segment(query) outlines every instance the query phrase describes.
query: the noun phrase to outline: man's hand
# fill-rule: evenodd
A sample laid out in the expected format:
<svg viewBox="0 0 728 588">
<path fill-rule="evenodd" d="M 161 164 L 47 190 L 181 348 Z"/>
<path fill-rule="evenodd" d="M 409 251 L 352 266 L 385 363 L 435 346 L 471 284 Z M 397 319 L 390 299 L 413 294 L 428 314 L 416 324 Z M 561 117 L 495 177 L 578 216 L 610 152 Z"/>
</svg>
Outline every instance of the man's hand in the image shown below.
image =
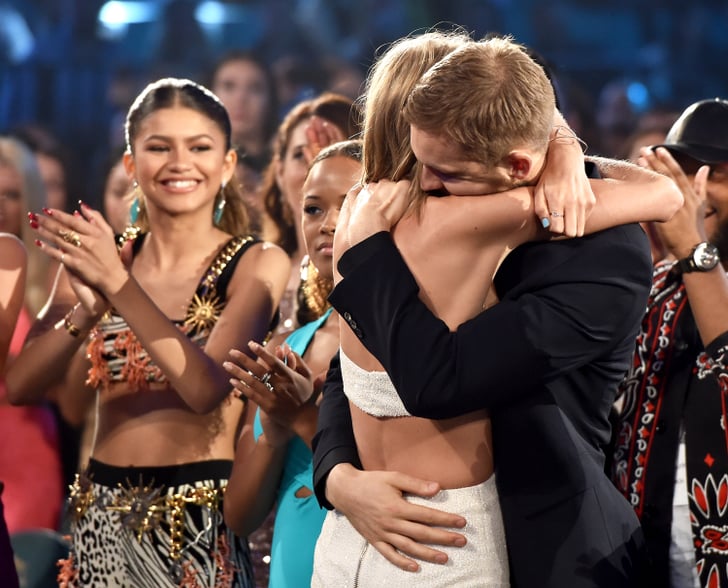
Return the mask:
<svg viewBox="0 0 728 588">
<path fill-rule="evenodd" d="M 426 497 L 433 497 L 440 489 L 438 484 L 395 472 L 373 471 L 361 471 L 348 464 L 340 464 L 331 469 L 326 482 L 326 497 L 339 511 L 345 515 L 356 530 L 389 561 L 403 570 L 415 572 L 420 567 L 411 557 L 434 563 L 443 564 L 447 562 L 447 554 L 423 545 L 464 546 L 467 541 L 463 535 L 438 527 L 461 528 L 466 524 L 465 519 L 458 515 L 409 503 L 402 495 L 406 493 Z"/>
<path fill-rule="evenodd" d="M 410 202 L 409 197 L 411 182 L 406 180 L 395 182 L 383 180 L 379 182 L 370 183 L 362 188 L 355 187 L 348 194 L 338 220 L 336 233 L 338 242 L 342 247 L 336 255 L 339 255 L 351 247 L 380 231 L 389 231 L 402 217 L 408 209 Z"/>
<path fill-rule="evenodd" d="M 688 177 L 668 150 L 660 147 L 656 150 L 646 147 L 640 151 L 639 164 L 671 178 L 682 192 L 684 199 L 684 204 L 669 221 L 654 224 L 659 236 L 669 253 L 679 260 L 688 256 L 695 245 L 706 240 L 706 233 L 704 224 L 706 203 L 707 181 L 710 169 L 707 165 L 700 167 L 693 180 Z"/>
</svg>

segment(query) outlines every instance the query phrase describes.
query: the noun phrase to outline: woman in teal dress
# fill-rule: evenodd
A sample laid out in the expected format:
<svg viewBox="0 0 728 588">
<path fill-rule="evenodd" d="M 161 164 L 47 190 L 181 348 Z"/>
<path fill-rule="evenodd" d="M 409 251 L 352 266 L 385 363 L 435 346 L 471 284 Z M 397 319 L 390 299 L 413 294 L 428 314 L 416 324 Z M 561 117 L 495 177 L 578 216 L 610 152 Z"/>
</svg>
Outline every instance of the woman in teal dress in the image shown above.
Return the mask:
<svg viewBox="0 0 728 588">
<path fill-rule="evenodd" d="M 308 307 L 318 318 L 295 330 L 280 344 L 280 340 L 273 340 L 264 348 L 252 342 L 250 348 L 258 357 L 257 363 L 238 350 L 231 351 L 231 361 L 224 363 L 240 396 L 259 406 L 254 418 L 245 422 L 238 442 L 233 470 L 227 487 L 224 512 L 226 523 L 241 536 L 246 536 L 257 528 L 275 504 L 277 511 L 272 540 L 269 587 L 278 588 L 308 585 L 312 573 L 314 548 L 325 516 L 313 493 L 311 440 L 316 430 L 318 407 L 317 398 L 331 358 L 339 347 L 338 315 L 329 307 L 326 299 L 333 284 L 333 240 L 336 223 L 346 193 L 359 180 L 361 172 L 361 145 L 359 141 L 345 141 L 326 148 L 312 161 L 303 189 L 303 232 L 309 257 L 308 274 L 302 289 Z"/>
</svg>

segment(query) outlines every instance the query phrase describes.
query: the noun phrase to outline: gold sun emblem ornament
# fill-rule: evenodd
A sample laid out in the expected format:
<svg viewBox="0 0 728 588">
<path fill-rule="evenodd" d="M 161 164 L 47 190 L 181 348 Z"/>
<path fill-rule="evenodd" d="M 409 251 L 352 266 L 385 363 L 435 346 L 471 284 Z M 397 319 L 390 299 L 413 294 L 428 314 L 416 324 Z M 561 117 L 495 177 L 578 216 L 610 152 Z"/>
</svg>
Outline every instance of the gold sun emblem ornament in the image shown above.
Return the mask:
<svg viewBox="0 0 728 588">
<path fill-rule="evenodd" d="M 224 307 L 224 303 L 214 294 L 206 294 L 202 296 L 195 294 L 191 303 L 188 308 L 185 320 L 184 325 L 195 330 L 211 329 L 217 321 Z"/>
<path fill-rule="evenodd" d="M 119 513 L 122 526 L 133 531 L 140 543 L 144 534 L 158 527 L 161 519 L 166 510 L 166 504 L 165 497 L 161 495 L 162 489 L 149 486 L 129 487 L 120 486 L 121 494 L 115 498 L 112 504 L 106 507 L 108 511 L 115 511 Z"/>
</svg>

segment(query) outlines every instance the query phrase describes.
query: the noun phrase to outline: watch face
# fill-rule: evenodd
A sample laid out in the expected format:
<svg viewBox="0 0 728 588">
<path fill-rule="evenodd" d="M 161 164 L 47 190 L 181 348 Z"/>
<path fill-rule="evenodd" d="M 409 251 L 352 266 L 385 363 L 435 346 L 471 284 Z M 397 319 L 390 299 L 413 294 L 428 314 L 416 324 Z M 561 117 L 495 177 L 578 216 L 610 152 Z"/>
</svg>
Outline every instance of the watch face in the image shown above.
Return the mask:
<svg viewBox="0 0 728 588">
<path fill-rule="evenodd" d="M 700 243 L 695 249 L 693 256 L 693 260 L 696 266 L 700 270 L 710 270 L 717 266 L 720 260 L 717 248 L 713 245 L 709 243 Z"/>
</svg>

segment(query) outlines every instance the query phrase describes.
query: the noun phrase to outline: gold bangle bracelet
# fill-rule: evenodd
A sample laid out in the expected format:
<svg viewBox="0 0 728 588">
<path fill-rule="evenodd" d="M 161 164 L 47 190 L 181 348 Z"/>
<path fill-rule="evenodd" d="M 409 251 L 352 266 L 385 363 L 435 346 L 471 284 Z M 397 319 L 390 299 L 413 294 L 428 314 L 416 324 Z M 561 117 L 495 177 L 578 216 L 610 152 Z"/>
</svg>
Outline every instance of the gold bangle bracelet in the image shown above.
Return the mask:
<svg viewBox="0 0 728 588">
<path fill-rule="evenodd" d="M 64 317 L 64 318 L 55 325 L 55 328 L 58 329 L 62 327 L 73 337 L 78 337 L 81 332 L 80 328 L 72 322 L 72 318 L 75 311 L 81 303 L 77 303 Z"/>
</svg>

